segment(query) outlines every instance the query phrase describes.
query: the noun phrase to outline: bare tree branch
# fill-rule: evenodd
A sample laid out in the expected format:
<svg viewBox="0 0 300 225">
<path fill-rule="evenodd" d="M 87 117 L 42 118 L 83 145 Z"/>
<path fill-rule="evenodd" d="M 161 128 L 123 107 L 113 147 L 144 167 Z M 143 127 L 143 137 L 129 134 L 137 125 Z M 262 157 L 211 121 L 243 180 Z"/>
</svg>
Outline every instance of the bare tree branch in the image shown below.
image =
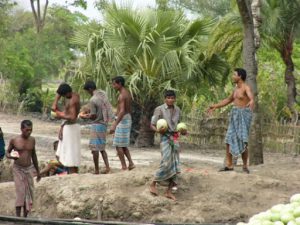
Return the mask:
<svg viewBox="0 0 300 225">
<path fill-rule="evenodd" d="M 34 0 L 30 0 L 31 7 L 33 14 L 36 25 L 37 31 L 38 31 L 39 24 L 39 20 L 36 12 L 34 4 Z"/>
<path fill-rule="evenodd" d="M 47 0 L 46 0 L 45 9 L 44 7 L 42 22 L 42 29 L 44 27 L 45 23 L 46 15 L 49 1 Z"/>
</svg>

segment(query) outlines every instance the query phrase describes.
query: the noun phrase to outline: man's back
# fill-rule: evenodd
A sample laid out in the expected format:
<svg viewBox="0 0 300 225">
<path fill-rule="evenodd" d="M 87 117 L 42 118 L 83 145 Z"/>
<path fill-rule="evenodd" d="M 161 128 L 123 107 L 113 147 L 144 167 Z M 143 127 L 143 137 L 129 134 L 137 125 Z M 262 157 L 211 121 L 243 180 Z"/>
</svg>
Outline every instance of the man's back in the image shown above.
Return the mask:
<svg viewBox="0 0 300 225">
<path fill-rule="evenodd" d="M 112 107 L 107 97 L 105 92 L 101 90 L 96 90 L 98 91 L 94 91 L 94 93 L 91 99 L 90 100 L 90 114 L 92 115 L 96 115 L 96 118 L 92 120 L 92 123 L 106 123 L 110 120 L 111 120 L 113 116 Z"/>
<path fill-rule="evenodd" d="M 126 89 L 124 87 L 120 93 L 120 95 L 118 101 L 118 111 L 121 110 L 120 107 L 124 106 L 125 115 L 126 114 L 130 114 L 132 110 L 131 109 L 132 100 L 131 95 L 129 91 Z"/>
<path fill-rule="evenodd" d="M 78 94 L 73 92 L 72 95 L 73 96 L 69 99 L 66 99 L 66 103 L 65 114 L 72 117 L 73 118 L 68 121 L 75 122 L 80 111 L 80 98 Z"/>
</svg>

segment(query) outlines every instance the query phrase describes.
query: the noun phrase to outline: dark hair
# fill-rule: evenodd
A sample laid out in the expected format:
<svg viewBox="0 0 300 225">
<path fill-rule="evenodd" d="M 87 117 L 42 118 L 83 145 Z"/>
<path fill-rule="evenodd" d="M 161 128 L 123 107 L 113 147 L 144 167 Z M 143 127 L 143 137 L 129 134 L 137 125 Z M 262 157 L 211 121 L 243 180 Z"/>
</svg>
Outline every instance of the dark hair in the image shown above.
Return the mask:
<svg viewBox="0 0 300 225">
<path fill-rule="evenodd" d="M 117 77 L 112 78 L 112 81 L 116 83 L 121 84 L 123 87 L 125 85 L 125 81 L 124 77 L 120 76 L 115 76 Z"/>
<path fill-rule="evenodd" d="M 58 92 L 56 93 L 62 96 L 66 96 L 65 95 L 72 92 L 72 88 L 67 83 L 64 83 L 60 84 L 56 92 Z"/>
<path fill-rule="evenodd" d="M 234 71 L 237 72 L 237 75 L 240 76 L 243 81 L 245 81 L 247 76 L 246 70 L 242 68 L 235 68 Z"/>
<path fill-rule="evenodd" d="M 176 97 L 175 91 L 171 90 L 166 90 L 164 93 L 164 97 L 166 98 L 167 97 L 171 97 L 172 96 Z"/>
<path fill-rule="evenodd" d="M 96 90 L 96 85 L 94 81 L 86 81 L 84 86 L 83 89 L 86 90 L 90 90 L 88 89 L 95 90 Z"/>
<path fill-rule="evenodd" d="M 23 120 L 21 123 L 21 127 L 22 129 L 26 127 L 32 127 L 33 123 L 32 125 L 32 121 L 28 120 Z"/>
</svg>

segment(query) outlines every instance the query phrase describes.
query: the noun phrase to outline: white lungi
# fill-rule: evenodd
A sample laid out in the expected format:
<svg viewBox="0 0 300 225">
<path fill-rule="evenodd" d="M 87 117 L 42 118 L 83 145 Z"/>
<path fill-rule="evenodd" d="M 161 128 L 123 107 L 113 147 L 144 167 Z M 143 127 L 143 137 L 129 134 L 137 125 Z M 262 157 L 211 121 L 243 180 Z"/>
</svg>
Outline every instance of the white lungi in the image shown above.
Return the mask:
<svg viewBox="0 0 300 225">
<path fill-rule="evenodd" d="M 58 146 L 56 154 L 59 158 L 59 161 L 66 167 L 79 167 L 80 165 L 81 153 L 80 149 L 81 147 L 81 141 L 80 143 L 81 138 L 80 129 L 80 125 L 78 124 L 65 124 L 63 128 L 63 136 L 62 140 L 59 140 Z"/>
</svg>

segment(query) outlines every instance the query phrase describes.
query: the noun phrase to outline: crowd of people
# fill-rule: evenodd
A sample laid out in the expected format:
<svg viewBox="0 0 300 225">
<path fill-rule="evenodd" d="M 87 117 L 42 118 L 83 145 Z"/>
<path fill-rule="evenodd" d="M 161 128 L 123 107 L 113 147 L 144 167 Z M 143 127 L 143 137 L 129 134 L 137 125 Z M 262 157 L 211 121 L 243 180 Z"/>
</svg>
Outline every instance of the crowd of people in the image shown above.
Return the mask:
<svg viewBox="0 0 300 225">
<path fill-rule="evenodd" d="M 105 149 L 107 133 L 113 134 L 113 143 L 120 161 L 122 170 L 131 170 L 135 168 L 129 149 L 131 127 L 132 123 L 131 112 L 131 104 L 132 100 L 130 92 L 125 87 L 125 79 L 121 76 L 112 78 L 112 87 L 119 93 L 115 115 L 112 111 L 112 106 L 105 92 L 96 88 L 95 82 L 87 81 L 84 86 L 84 90 L 91 96 L 87 110 L 80 111 L 80 96 L 72 90 L 71 86 L 66 83 L 59 84 L 56 96 L 51 108 L 56 117 L 62 120 L 57 140 L 53 146 L 57 159 L 50 161 L 44 169 L 40 171 L 35 149 L 35 140 L 31 135 L 33 126 L 30 120 L 21 121 L 21 134 L 9 141 L 6 157 L 14 160 L 13 172 L 16 191 L 16 215 L 21 217 L 21 210 L 23 207 L 23 215 L 26 217 L 31 208 L 33 200 L 33 187 L 32 166 L 36 171 L 37 182 L 44 175 L 51 175 L 65 173 L 78 173 L 81 155 L 80 150 L 80 126 L 77 121 L 78 117 L 87 120 L 90 125 L 90 138 L 89 147 L 91 151 L 95 168 L 95 174 L 107 174 L 111 172 L 108 157 Z M 187 134 L 187 130 L 178 131 L 176 128 L 181 120 L 181 110 L 176 104 L 176 94 L 174 90 L 166 90 L 164 94 L 164 103 L 155 109 L 151 121 L 150 129 L 161 134 L 161 160 L 160 165 L 149 188 L 150 193 L 155 196 L 159 195 L 156 183 L 169 182 L 165 193 L 166 197 L 176 201 L 173 191 L 177 189 L 178 181 L 178 175 L 180 171 L 180 157 L 179 136 Z M 239 68 L 234 71 L 232 79 L 236 85 L 231 95 L 220 102 L 209 107 L 208 113 L 212 113 L 216 109 L 233 103 L 233 108 L 230 115 L 230 121 L 226 137 L 226 166 L 219 171 L 233 171 L 232 156 L 242 155 L 244 172 L 250 173 L 247 165 L 248 157 L 248 139 L 254 100 L 250 87 L 245 82 L 247 72 L 243 69 Z M 161 119 L 167 120 L 167 127 L 158 128 L 156 122 Z M 99 165 L 99 151 L 105 164 L 105 169 L 100 172 Z M 59 102 L 63 96 L 65 100 L 63 110 L 59 109 Z M 111 127 L 107 127 L 111 121 Z"/>
</svg>

